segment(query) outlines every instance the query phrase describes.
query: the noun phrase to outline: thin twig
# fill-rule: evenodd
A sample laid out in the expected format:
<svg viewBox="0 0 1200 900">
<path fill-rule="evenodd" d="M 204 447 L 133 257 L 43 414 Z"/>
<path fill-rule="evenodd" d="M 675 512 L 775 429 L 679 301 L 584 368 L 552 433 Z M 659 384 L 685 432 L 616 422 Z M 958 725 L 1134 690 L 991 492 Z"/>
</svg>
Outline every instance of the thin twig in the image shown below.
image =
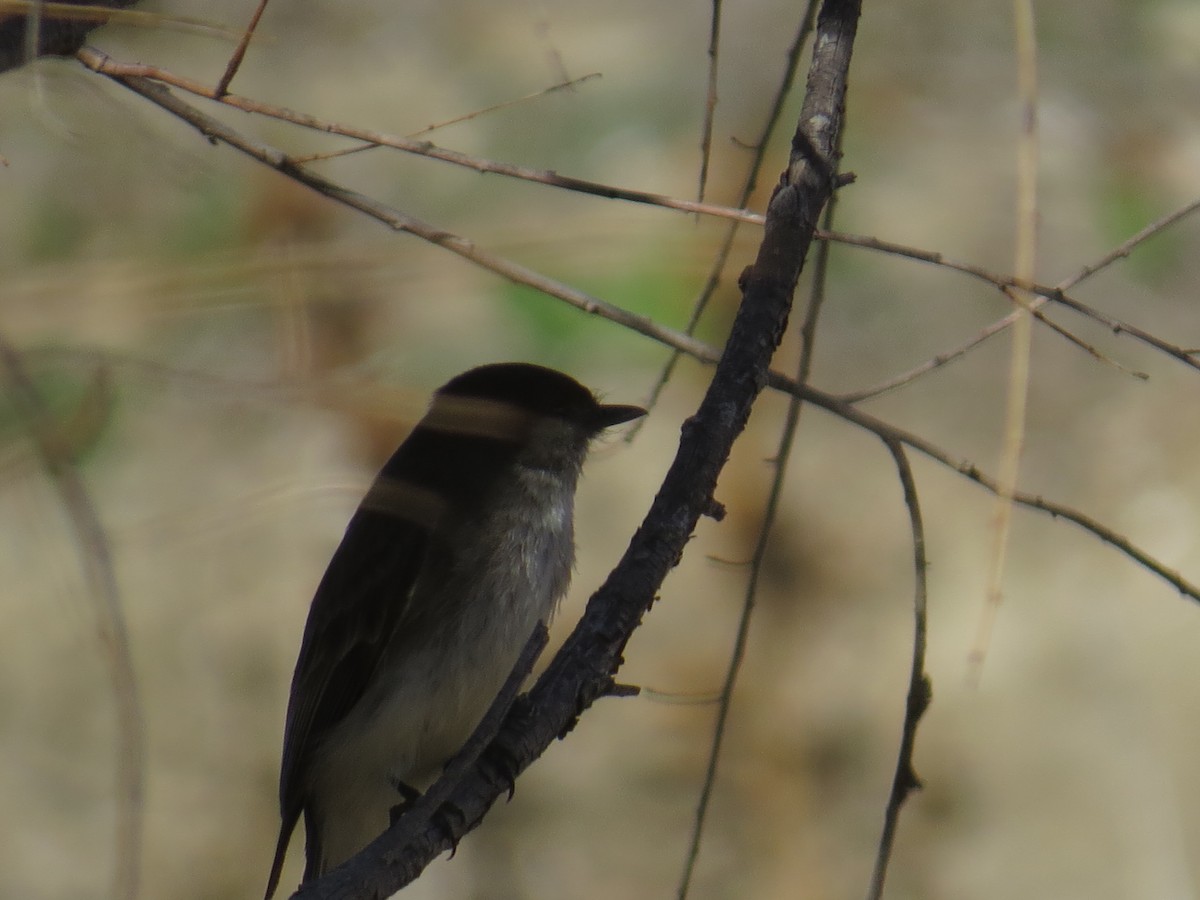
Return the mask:
<svg viewBox="0 0 1200 900">
<path fill-rule="evenodd" d="M 885 810 L 884 821 L 867 900 L 880 900 L 892 851 L 900 810 L 911 791 L 920 787 L 921 783 L 915 771 L 913 757 L 917 727 L 931 700 L 931 684 L 925 669 L 927 626 L 927 562 L 925 538 L 919 500 L 911 467 L 901 443 L 886 438 L 884 442 L 894 458 L 903 490 L 905 503 L 909 513 L 913 553 L 914 581 L 914 628 L 912 658 L 901 741 L 891 788 Z"/>
<path fill-rule="evenodd" d="M 1136 246 L 1183 218 L 1200 209 L 1200 199 L 1197 199 L 1149 224 L 1100 258 L 1095 262 L 1085 265 L 1080 271 L 1059 283 L 1058 287 L 1059 291 L 1066 291 L 1120 259 L 1127 257 Z"/>
<path fill-rule="evenodd" d="M 701 161 L 697 197 L 698 202 L 704 202 L 712 147 L 712 137 L 716 108 L 718 101 L 719 42 L 721 28 L 722 0 L 711 0 L 710 23 L 710 35 L 707 53 L 709 59 L 705 103 L 701 137 Z"/>
<path fill-rule="evenodd" d="M 805 400 L 823 408 L 885 439 L 896 440 L 964 476 L 993 494 L 999 495 L 999 482 L 968 460 L 955 457 L 924 438 L 886 422 L 837 397 L 818 391 L 806 385 L 797 385 L 784 376 L 773 373 L 769 385 L 779 390 L 796 393 Z M 1070 521 L 1126 555 L 1194 601 L 1200 603 L 1200 587 L 1132 543 L 1129 539 L 1083 512 L 1027 492 L 1014 491 L 1011 498 L 1018 505 L 1047 513 L 1053 517 Z"/>
<path fill-rule="evenodd" d="M 968 661 L 972 681 L 979 681 L 994 625 L 1003 599 L 1003 583 L 1006 569 L 1014 506 L 1012 496 L 1017 484 L 1026 435 L 1028 398 L 1030 383 L 1033 328 L 1032 295 L 1018 287 L 1009 291 L 1019 310 L 1013 328 L 1003 433 L 998 476 L 999 490 L 995 506 L 994 535 L 984 599 Z M 1036 276 L 1038 201 L 1037 187 L 1039 146 L 1037 92 L 1037 48 L 1032 0 L 1014 0 L 1018 97 L 1021 114 L 1021 128 L 1017 143 L 1017 179 L 1015 223 L 1014 275 L 1023 281 L 1032 282 Z"/>
<path fill-rule="evenodd" d="M 1136 332 L 1132 326 L 1107 317 L 1067 296 L 1065 292 L 1122 258 L 1126 257 L 1141 243 L 1178 221 L 1200 209 L 1200 199 L 1196 199 L 1149 224 L 1095 261 L 1051 288 L 1027 284 L 1027 289 L 1039 296 L 1030 304 L 1035 313 L 1048 301 L 1057 302 L 1101 322 L 1116 333 L 1126 332 L 1179 360 L 1199 368 L 1187 349 L 1160 340 L 1145 332 Z M 912 369 L 873 386 L 842 395 L 844 399 L 854 402 L 878 396 L 912 382 L 926 373 L 962 356 L 991 337 L 1009 328 L 1023 312 L 1018 308 L 993 322 L 962 345 L 938 355 Z M 905 256 L 960 271 L 1001 287 L 1015 285 L 1015 279 L 991 273 L 984 269 L 946 260 L 940 253 L 910 252 L 916 248 L 907 248 L 858 236 L 840 234 L 825 236 L 829 239 Z M 1145 373 L 1133 372 L 1136 377 L 1143 377 Z"/>
<path fill-rule="evenodd" d="M 334 200 L 364 213 L 398 231 L 410 233 L 464 258 L 509 280 L 557 298 L 587 313 L 599 316 L 672 346 L 685 346 L 699 358 L 715 363 L 719 353 L 702 342 L 660 325 L 651 318 L 636 314 L 478 247 L 472 241 L 432 225 L 326 179 L 293 162 L 288 155 L 274 147 L 243 135 L 174 96 L 168 89 L 154 81 L 138 77 L 109 75 L 114 80 L 192 125 L 207 138 L 225 143 Z"/>
<path fill-rule="evenodd" d="M 755 191 L 767 148 L 781 118 L 784 104 L 792 89 L 799 66 L 802 50 L 814 26 L 817 0 L 808 0 L 806 10 L 800 21 L 787 55 L 783 73 L 762 129 L 753 149 L 753 155 L 736 205 L 743 208 Z M 692 335 L 717 288 L 725 271 L 737 232 L 739 222 L 762 223 L 761 217 L 728 217 L 732 220 L 716 252 L 706 281 L 692 307 L 684 333 Z M 681 355 L 677 352 L 670 355 L 651 390 L 646 405 L 648 409 L 653 409 L 679 361 Z M 633 424 L 626 434 L 626 441 L 632 441 L 647 419 L 643 418 Z"/>
<path fill-rule="evenodd" d="M 663 207 L 689 213 L 718 216 L 758 224 L 764 221 L 762 215 L 722 206 L 677 199 L 654 193 L 633 190 L 558 174 L 554 172 L 493 161 L 437 146 L 430 142 L 341 124 L 285 108 L 263 103 L 233 94 L 215 96 L 213 88 L 154 66 L 118 62 L 95 48 L 86 47 L 77 52 L 76 58 L 89 69 L 113 78 L 132 77 L 160 83 L 234 108 L 283 121 L 312 130 L 356 139 L 370 145 L 377 145 L 435 159 L 482 173 L 496 174 L 595 196 Z"/>
<path fill-rule="evenodd" d="M 535 92 L 466 113 L 431 125 L 410 134 L 406 137 L 414 138 L 497 111 L 505 109 L 564 90 L 571 90 L 587 81 L 601 77 L 601 73 L 595 72 L 571 80 L 560 82 Z M 341 157 L 379 148 L 381 144 L 365 143 L 341 150 L 292 157 L 294 162 L 304 163 Z"/>
<path fill-rule="evenodd" d="M 1099 362 L 1127 375 L 1144 381 L 1149 379 L 1149 374 L 1143 371 L 1134 369 L 1105 355 L 1094 346 L 1047 317 L 1038 307 L 1045 299 L 1017 288 L 1007 287 L 1002 289 L 1003 293 L 1011 299 L 1015 307 L 1012 314 L 1014 318 L 1021 315 L 1027 315 L 1041 323 L 1053 332 L 1083 351 Z"/>
<path fill-rule="evenodd" d="M 547 87 L 510 100 L 504 101 L 430 125 L 408 135 L 408 137 L 415 138 L 452 125 L 475 119 L 482 115 L 506 109 L 565 90 L 570 91 L 586 82 L 603 77 L 600 72 L 594 72 L 561 81 Z"/>
<path fill-rule="evenodd" d="M 990 338 L 1008 329 L 1019 315 L 1025 314 L 1026 310 L 1016 308 L 1004 317 L 991 323 L 967 341 L 951 350 L 938 354 L 915 367 L 868 387 L 839 395 L 842 399 L 855 403 L 874 398 L 914 382 L 922 376 L 961 357 Z M 1144 371 L 1133 369 L 1101 354 L 1095 347 L 1062 328 L 1043 314 L 1039 307 L 1048 301 L 1044 296 L 1037 296 L 1027 310 L 1036 319 L 1098 360 L 1140 380 L 1147 380 L 1150 376 Z M 1004 286 L 1003 290 L 1007 295 L 1010 288 Z M 1070 299 L 1064 297 L 1064 303 Z"/>
<path fill-rule="evenodd" d="M 706 769 L 700 792 L 688 849 L 677 893 L 678 900 L 686 900 L 694 874 L 715 782 L 735 687 L 744 659 L 763 566 L 781 501 L 788 466 L 802 407 L 802 401 L 794 395 L 790 398 L 774 461 L 775 469 L 750 563 L 750 569 L 732 651 L 720 692 Z M 814 258 L 810 297 L 801 331 L 801 346 L 796 378 L 797 384 L 807 384 L 811 372 L 815 348 L 816 325 L 824 302 L 828 270 L 829 242 L 818 244 Z M 824 215 L 825 228 L 831 227 L 836 205 L 836 192 L 827 203 Z"/>
<path fill-rule="evenodd" d="M 116 707 L 117 730 L 116 769 L 117 818 L 112 895 L 120 900 L 132 900 L 137 896 L 142 846 L 144 800 L 145 731 L 126 625 L 107 537 L 84 484 L 76 470 L 61 428 L 55 425 L 38 388 L 25 369 L 21 356 L 6 340 L 0 339 L 0 361 L 14 406 L 23 417 L 38 454 L 62 500 L 79 543 L 80 559 L 85 580 L 99 616 L 99 639 L 108 668 Z"/>
<path fill-rule="evenodd" d="M 269 0 L 259 0 L 259 3 L 240 39 L 234 49 L 224 72 L 213 90 L 213 96 L 218 98 L 226 94 L 230 83 L 235 76 L 243 60 L 248 47 L 267 4 Z"/>
<path fill-rule="evenodd" d="M 1200 370 L 1200 360 L 1195 357 L 1194 352 L 1183 347 L 1164 340 L 1138 327 L 1103 313 L 1069 296 L 1058 290 L 1046 299 L 1066 307 L 1102 324 L 1116 335 L 1126 334 L 1195 369 Z"/>
</svg>

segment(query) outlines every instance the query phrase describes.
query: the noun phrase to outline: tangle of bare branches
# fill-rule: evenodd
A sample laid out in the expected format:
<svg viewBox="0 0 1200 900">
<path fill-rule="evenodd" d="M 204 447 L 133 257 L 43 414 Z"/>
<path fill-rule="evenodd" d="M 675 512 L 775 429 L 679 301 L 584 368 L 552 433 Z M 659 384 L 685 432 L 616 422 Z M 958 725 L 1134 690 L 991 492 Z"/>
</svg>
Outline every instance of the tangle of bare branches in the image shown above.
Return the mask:
<svg viewBox="0 0 1200 900">
<path fill-rule="evenodd" d="M 625 643 L 649 608 L 662 581 L 677 562 L 700 516 L 716 512 L 712 492 L 733 442 L 746 423 L 753 401 L 767 382 L 768 365 L 786 324 L 792 295 L 820 213 L 833 190 L 833 158 L 841 125 L 847 73 L 860 9 L 856 0 L 825 0 L 818 21 L 818 39 L 791 159 L 771 202 L 758 257 L 742 276 L 743 300 L 709 389 L 695 414 L 685 425 L 678 453 L 644 521 L 618 565 L 589 601 L 585 615 L 528 696 L 530 715 L 507 719 L 496 744 L 515 772 L 520 772 L 555 739 L 569 730 L 580 713 L 611 689 Z M 504 780 L 480 765 L 456 786 L 447 802 L 454 811 L 453 821 L 430 825 L 423 835 L 400 850 L 387 833 L 354 859 L 301 890 L 297 896 L 308 900 L 387 895 L 407 883 L 436 855 L 450 846 L 477 821 L 505 787 Z"/>
<path fill-rule="evenodd" d="M 701 362 L 714 364 L 720 355 L 707 344 L 480 248 L 471 241 L 396 210 L 324 178 L 293 162 L 286 153 L 234 130 L 174 96 L 166 87 L 141 76 L 105 74 L 192 125 L 207 138 L 221 141 L 337 201 L 372 216 L 395 230 L 408 232 L 448 250 L 507 279 L 523 284 L 684 352 Z M 957 457 L 920 436 L 899 429 L 854 407 L 855 395 L 841 398 L 796 382 L 786 375 L 771 371 L 767 385 L 806 400 L 883 438 L 894 438 L 955 471 L 993 493 L 999 492 L 998 481 L 972 462 Z M 1016 490 L 1013 502 L 1073 522 L 1121 551 L 1195 601 L 1200 601 L 1200 588 L 1135 544 L 1128 538 L 1085 513 L 1044 498 Z M 1196 369 L 1200 362 L 1186 350 L 1072 300 L 1055 288 L 1038 284 L 1022 284 L 1030 292 L 1067 306 L 1105 324 L 1116 333 L 1127 333 Z M 907 248 L 903 255 L 949 268 L 1001 287 L 1019 285 L 1017 280 L 973 265 L 948 261 L 935 253 Z M 82 61 L 102 70 L 106 57 L 82 50 Z M 899 246 L 866 239 L 848 242 L 877 249 L 899 250 Z"/>
<path fill-rule="evenodd" d="M 818 40 L 788 166 L 764 216 L 745 209 L 813 20 L 814 0 L 803 18 L 739 201 L 730 208 L 702 202 L 711 141 L 721 3 L 713 3 L 710 85 L 698 201 L 689 201 L 472 156 L 416 139 L 346 125 L 228 93 L 267 0 L 261 0 L 222 76 L 211 87 L 154 66 L 118 62 L 89 47 L 77 51 L 79 61 L 187 123 L 208 139 L 222 142 L 320 194 L 449 251 L 510 281 L 533 288 L 674 349 L 660 388 L 681 353 L 717 367 L 707 396 L 684 430 L 677 457 L 645 521 L 616 569 L 593 597 L 579 626 L 532 692 L 497 727 L 491 754 L 474 754 L 427 794 L 422 805 L 356 859 L 300 892 L 300 897 L 345 898 L 390 893 L 416 876 L 427 862 L 471 829 L 518 774 L 600 696 L 621 692 L 613 680 L 624 647 L 701 515 L 719 515 L 711 489 L 759 391 L 768 386 L 793 398 L 780 440 L 776 474 L 754 557 L 761 563 L 803 400 L 879 437 L 893 456 L 909 513 L 915 578 L 913 655 L 900 749 L 868 897 L 880 897 L 901 805 L 918 782 L 912 761 L 917 724 L 931 697 L 924 666 L 926 589 L 923 523 L 908 450 L 917 451 L 1012 504 L 1072 522 L 1198 602 L 1200 587 L 1103 522 L 1082 511 L 1018 489 L 1015 466 L 992 475 L 934 443 L 861 410 L 857 403 L 913 383 L 1015 325 L 1039 323 L 1094 357 L 1142 379 L 1146 374 L 1109 358 L 1085 339 L 1046 313 L 1058 306 L 1199 370 L 1198 353 L 1093 308 L 1067 292 L 1200 206 L 1197 199 L 1153 223 L 1053 287 L 1035 282 L 1031 259 L 1015 263 L 1011 275 L 873 237 L 817 229 L 814 223 L 834 190 L 846 77 L 860 4 L 854 0 L 824 0 L 817 23 Z M 384 147 L 560 189 L 729 220 L 729 229 L 686 331 L 677 331 L 490 252 L 470 241 L 321 176 L 310 164 L 331 155 Z M 783 332 L 797 278 L 812 239 L 822 240 L 822 256 L 832 241 L 932 264 L 991 284 L 1012 301 L 1013 310 L 960 345 L 883 382 L 837 396 L 807 384 L 823 278 L 818 275 L 804 328 L 800 369 L 794 378 L 768 369 Z M 724 352 L 695 339 L 691 332 L 725 271 L 735 229 L 745 223 L 763 226 L 762 249 L 739 283 L 744 298 Z M 304 156 L 286 152 L 229 126 L 178 96 L 171 88 L 220 104 L 360 142 L 346 150 Z M 745 644 L 758 570 L 754 567 L 726 681 L 706 780 L 679 895 L 687 896 L 734 682 Z M 86 537 L 82 542 L 101 593 L 111 588 L 102 534 L 88 532 L 91 513 L 55 453 L 43 447 L 43 454 Z M 73 51 L 94 21 L 33 37 L 33 54 Z M 127 795 L 140 798 L 140 783 L 126 779 Z M 21 361 L 1 345 L 10 372 Z M 0 52 L 7 21 L 0 16 Z"/>
</svg>

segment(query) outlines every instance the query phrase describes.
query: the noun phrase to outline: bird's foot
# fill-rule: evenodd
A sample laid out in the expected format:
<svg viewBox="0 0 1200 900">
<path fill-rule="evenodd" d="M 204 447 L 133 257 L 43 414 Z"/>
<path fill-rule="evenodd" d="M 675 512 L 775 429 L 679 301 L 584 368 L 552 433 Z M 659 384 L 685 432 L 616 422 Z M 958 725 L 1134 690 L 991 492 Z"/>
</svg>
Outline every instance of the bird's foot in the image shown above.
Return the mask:
<svg viewBox="0 0 1200 900">
<path fill-rule="evenodd" d="M 401 796 L 401 801 L 390 809 L 390 824 L 394 824 L 422 795 L 419 791 L 397 778 L 392 778 L 391 782 L 392 786 Z"/>
</svg>

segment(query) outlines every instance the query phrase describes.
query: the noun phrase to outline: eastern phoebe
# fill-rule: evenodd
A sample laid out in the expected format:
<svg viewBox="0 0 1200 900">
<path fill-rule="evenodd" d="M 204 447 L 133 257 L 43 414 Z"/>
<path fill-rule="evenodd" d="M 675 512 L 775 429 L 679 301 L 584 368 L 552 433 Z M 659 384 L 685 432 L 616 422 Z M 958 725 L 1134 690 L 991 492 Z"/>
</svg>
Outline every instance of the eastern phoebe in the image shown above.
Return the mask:
<svg viewBox="0 0 1200 900">
<path fill-rule="evenodd" d="M 568 586 L 574 559 L 573 503 L 577 480 L 591 440 L 606 428 L 645 415 L 641 407 L 600 404 L 590 391 L 565 374 L 526 363 L 484 365 L 458 376 L 436 392 L 427 413 L 384 466 L 350 522 L 312 601 L 292 682 L 286 719 L 280 782 L 282 825 L 266 892 L 268 900 L 275 892 L 292 831 L 303 812 L 307 842 L 304 882 L 314 879 L 358 852 L 388 827 L 392 808 L 433 780 L 478 724 L 505 681 L 539 620 L 547 621 Z"/>
</svg>

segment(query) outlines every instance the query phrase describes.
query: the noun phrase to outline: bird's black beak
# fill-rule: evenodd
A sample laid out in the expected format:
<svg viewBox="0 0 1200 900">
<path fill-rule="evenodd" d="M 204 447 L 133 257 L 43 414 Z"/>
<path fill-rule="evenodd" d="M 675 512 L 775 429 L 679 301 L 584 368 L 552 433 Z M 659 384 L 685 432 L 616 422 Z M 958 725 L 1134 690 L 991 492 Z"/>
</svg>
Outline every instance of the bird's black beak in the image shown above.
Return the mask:
<svg viewBox="0 0 1200 900">
<path fill-rule="evenodd" d="M 646 410 L 640 407 L 631 405 L 599 405 L 593 422 L 597 430 L 606 428 L 634 420 L 647 414 Z"/>
</svg>

